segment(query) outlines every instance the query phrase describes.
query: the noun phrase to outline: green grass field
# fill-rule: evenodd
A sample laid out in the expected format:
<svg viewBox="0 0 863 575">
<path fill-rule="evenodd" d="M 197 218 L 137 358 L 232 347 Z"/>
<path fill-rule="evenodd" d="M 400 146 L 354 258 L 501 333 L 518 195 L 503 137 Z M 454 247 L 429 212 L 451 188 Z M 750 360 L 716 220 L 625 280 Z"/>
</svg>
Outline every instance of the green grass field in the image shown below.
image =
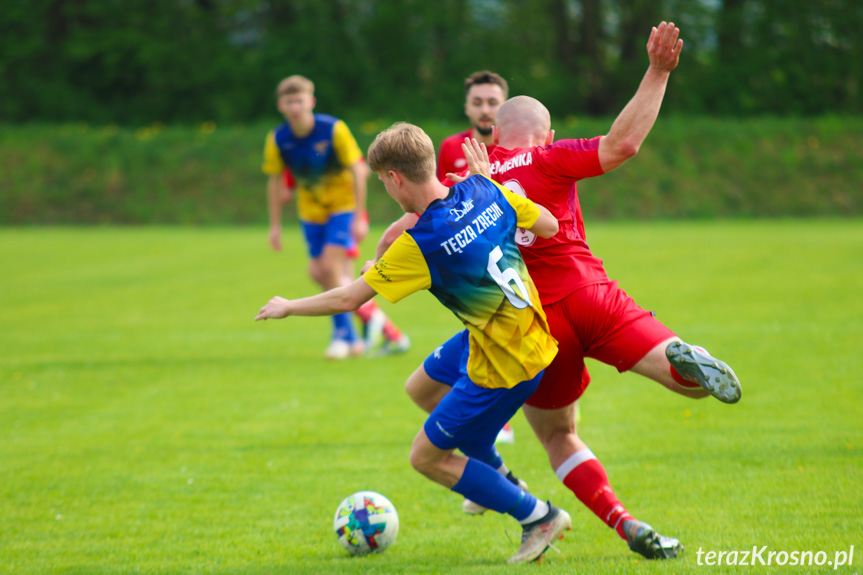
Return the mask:
<svg viewBox="0 0 863 575">
<path fill-rule="evenodd" d="M 833 567 L 699 567 L 697 551 L 749 550 L 766 545 L 771 551 L 825 551 L 828 559 L 855 546 L 854 562 L 837 573 L 863 572 L 863 295 L 863 220 L 698 223 L 620 223 L 589 226 L 591 245 L 626 291 L 689 342 L 700 343 L 733 365 L 743 384 L 744 398 L 735 406 L 677 397 L 652 382 L 590 362 L 593 382 L 582 402 L 580 434 L 604 463 L 619 497 L 632 513 L 686 544 L 684 558 L 668 563 L 645 562 L 572 497 L 556 479 L 521 413 L 513 420 L 518 442 L 500 448 L 509 466 L 528 481 L 533 492 L 571 511 L 575 528 L 539 566 L 506 566 L 521 532 L 506 516 L 467 517 L 461 514 L 459 497 L 419 476 L 408 464 L 409 445 L 425 417 L 403 393 L 403 380 L 430 351 L 460 327 L 426 292 L 385 308 L 414 340 L 412 352 L 400 357 L 328 363 L 322 359 L 330 322 L 320 318 L 293 318 L 279 322 L 253 323 L 254 314 L 272 295 L 299 296 L 313 292 L 296 229 L 285 240 L 292 253 L 275 253 L 268 249 L 265 228 L 0 228 L 0 572 L 7 573 L 540 573 L 662 573 L 833 572 Z M 382 555 L 351 560 L 339 547 L 331 530 L 333 511 L 344 496 L 361 488 L 384 492 L 398 507 L 402 526 L 397 543 Z"/>
</svg>

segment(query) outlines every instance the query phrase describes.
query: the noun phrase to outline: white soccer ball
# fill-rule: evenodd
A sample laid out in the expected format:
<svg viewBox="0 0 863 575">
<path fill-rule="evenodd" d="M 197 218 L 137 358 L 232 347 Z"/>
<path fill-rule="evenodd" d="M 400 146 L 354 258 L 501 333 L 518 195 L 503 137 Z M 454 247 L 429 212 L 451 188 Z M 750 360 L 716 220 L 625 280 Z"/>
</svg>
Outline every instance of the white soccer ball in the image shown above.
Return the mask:
<svg viewBox="0 0 863 575">
<path fill-rule="evenodd" d="M 394 543 L 399 529 L 399 518 L 394 505 L 384 495 L 371 491 L 360 491 L 345 498 L 338 507 L 335 513 L 333 527 L 339 542 L 351 555 L 357 556 L 382 552 Z"/>
</svg>

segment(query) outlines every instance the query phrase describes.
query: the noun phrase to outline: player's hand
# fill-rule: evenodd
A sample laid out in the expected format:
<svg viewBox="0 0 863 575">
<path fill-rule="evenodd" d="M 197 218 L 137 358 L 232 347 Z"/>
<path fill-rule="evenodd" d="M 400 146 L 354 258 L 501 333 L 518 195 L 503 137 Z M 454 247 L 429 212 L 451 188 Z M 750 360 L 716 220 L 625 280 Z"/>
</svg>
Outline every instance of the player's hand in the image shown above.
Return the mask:
<svg viewBox="0 0 863 575">
<path fill-rule="evenodd" d="M 281 228 L 277 227 L 270 228 L 269 236 L 269 240 L 270 244 L 274 250 L 279 251 L 282 249 L 281 238 Z"/>
<path fill-rule="evenodd" d="M 369 230 L 369 220 L 366 212 L 357 212 L 355 215 L 352 225 L 352 233 L 357 243 L 361 242 L 368 236 Z"/>
<path fill-rule="evenodd" d="M 360 271 L 360 276 L 364 275 L 366 272 L 374 266 L 375 262 L 374 260 L 367 260 L 363 266 Z"/>
<path fill-rule="evenodd" d="M 446 174 L 446 177 L 455 183 L 460 183 L 472 175 L 479 174 L 491 178 L 490 162 L 488 152 L 485 144 L 477 142 L 477 140 L 469 138 L 465 138 L 465 142 L 461 145 L 468 165 L 468 171 L 463 177 L 453 173 Z"/>
<path fill-rule="evenodd" d="M 650 62 L 650 66 L 665 72 L 669 72 L 673 70 L 677 67 L 681 50 L 683 46 L 683 40 L 678 38 L 680 31 L 673 23 L 661 22 L 659 26 L 652 29 L 647 45 L 647 50 Z"/>
<path fill-rule="evenodd" d="M 255 321 L 270 319 L 280 319 L 289 316 L 289 300 L 279 296 L 275 296 L 263 307 L 260 310 L 255 318 Z"/>
<path fill-rule="evenodd" d="M 282 187 L 281 200 L 282 205 L 287 205 L 293 200 L 294 196 L 294 188 Z"/>
</svg>

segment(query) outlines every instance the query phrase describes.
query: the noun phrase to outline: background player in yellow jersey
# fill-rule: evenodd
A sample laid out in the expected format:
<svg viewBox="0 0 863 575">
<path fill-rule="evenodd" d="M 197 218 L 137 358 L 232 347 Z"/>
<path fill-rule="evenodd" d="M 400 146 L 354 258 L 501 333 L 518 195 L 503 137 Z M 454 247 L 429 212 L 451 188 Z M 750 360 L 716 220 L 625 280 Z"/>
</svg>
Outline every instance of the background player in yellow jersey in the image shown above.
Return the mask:
<svg viewBox="0 0 863 575">
<path fill-rule="evenodd" d="M 459 356 L 460 375 L 449 394 L 433 410 L 414 440 L 410 457 L 412 466 L 426 477 L 490 509 L 509 514 L 523 525 L 521 547 L 510 560 L 511 564 L 539 559 L 551 543 L 572 525 L 568 513 L 538 499 L 506 479 L 485 460 L 500 429 L 536 389 L 544 370 L 557 352 L 556 341 L 551 337 L 537 292 L 515 242 L 515 228 L 526 227 L 541 237 L 552 237 L 558 230 L 557 221 L 548 211 L 481 175 L 473 176 L 447 189 L 435 176 L 435 154 L 431 139 L 418 127 L 400 122 L 378 135 L 369 150 L 369 165 L 404 211 L 420 215 L 415 226 L 401 235 L 368 272 L 349 285 L 311 297 L 290 301 L 280 297 L 272 298 L 260 311 L 255 320 L 301 315 L 325 315 L 353 310 L 379 293 L 393 303 L 416 291 L 427 289 L 467 327 L 461 334 L 461 346 L 449 348 Z"/>
<path fill-rule="evenodd" d="M 265 145 L 263 170 L 268 176 L 269 240 L 274 249 L 281 250 L 281 213 L 283 204 L 291 198 L 293 190 L 284 186 L 283 174 L 288 169 L 298 192 L 298 213 L 310 256 L 309 274 L 325 290 L 349 283 L 353 274 L 345 273 L 353 267 L 347 253 L 355 247 L 355 241 L 362 241 L 368 233 L 368 220 L 366 216 L 366 183 L 369 173 L 361 152 L 345 123 L 332 116 L 314 113 L 315 101 L 313 83 L 305 77 L 294 75 L 282 80 L 277 88 L 277 108 L 285 116 L 285 122 L 268 133 Z M 368 327 L 369 336 L 364 343 L 354 329 L 350 314 L 340 314 L 333 318 L 333 335 L 325 356 L 331 359 L 339 359 L 363 353 L 367 343 L 372 343 L 380 331 L 387 339 L 387 350 L 406 351 L 410 342 L 371 301 L 358 314 Z"/>
</svg>

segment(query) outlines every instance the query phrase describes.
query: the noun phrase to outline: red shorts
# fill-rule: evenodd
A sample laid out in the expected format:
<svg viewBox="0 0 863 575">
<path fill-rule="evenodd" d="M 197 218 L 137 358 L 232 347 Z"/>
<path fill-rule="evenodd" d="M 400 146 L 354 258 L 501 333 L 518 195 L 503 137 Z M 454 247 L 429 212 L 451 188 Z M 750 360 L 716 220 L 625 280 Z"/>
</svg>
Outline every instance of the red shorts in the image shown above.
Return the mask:
<svg viewBox="0 0 863 575">
<path fill-rule="evenodd" d="M 675 337 L 675 334 L 639 305 L 612 281 L 581 288 L 559 301 L 544 307 L 552 335 L 558 340 L 559 348 L 558 354 L 545 372 L 536 392 L 525 402 L 529 405 L 543 409 L 556 409 L 570 405 L 580 397 L 590 382 L 590 377 L 584 363 L 584 357 L 591 357 L 616 368 L 621 372 L 629 370 L 652 349 L 663 341 Z"/>
</svg>

